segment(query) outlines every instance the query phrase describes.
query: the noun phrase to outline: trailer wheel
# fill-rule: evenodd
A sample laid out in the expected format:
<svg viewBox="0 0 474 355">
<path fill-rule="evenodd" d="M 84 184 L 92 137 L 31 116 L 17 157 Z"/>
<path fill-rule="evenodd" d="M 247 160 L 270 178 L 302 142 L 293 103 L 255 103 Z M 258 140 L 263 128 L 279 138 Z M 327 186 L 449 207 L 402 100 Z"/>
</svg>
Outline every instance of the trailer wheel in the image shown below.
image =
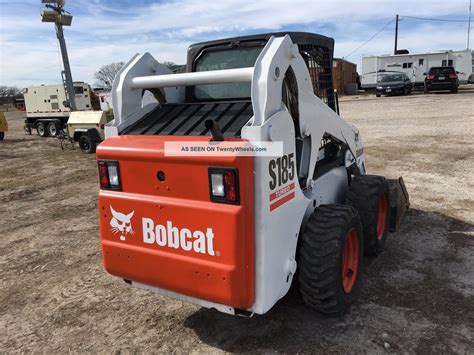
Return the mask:
<svg viewBox="0 0 474 355">
<path fill-rule="evenodd" d="M 47 132 L 45 124 L 42 122 L 38 122 L 36 126 L 37 134 L 41 137 L 46 137 L 48 136 L 48 132 Z"/>
<path fill-rule="evenodd" d="M 4 132 L 0 132 L 0 140 L 1 142 L 4 138 L 5 134 Z"/>
<path fill-rule="evenodd" d="M 365 255 L 377 255 L 382 249 L 386 241 L 389 224 L 389 214 L 390 206 L 388 184 L 384 177 L 380 176 L 366 175 L 361 176 L 355 176 L 346 195 L 346 204 L 352 206 L 357 209 L 363 226 L 364 244 L 364 251 Z"/>
<path fill-rule="evenodd" d="M 50 122 L 47 126 L 47 131 L 49 136 L 54 137 L 58 134 L 58 128 L 55 122 Z"/>
<path fill-rule="evenodd" d="M 352 206 L 335 205 L 322 205 L 317 208 L 310 217 L 305 229 L 302 235 L 298 251 L 299 270 L 298 277 L 300 292 L 306 305 L 322 313 L 329 315 L 340 315 L 347 311 L 350 306 L 357 298 L 361 287 L 362 255 L 363 245 L 362 226 L 357 212 Z"/>
<path fill-rule="evenodd" d="M 96 150 L 96 143 L 87 135 L 82 135 L 79 139 L 79 146 L 81 151 L 86 154 L 91 154 L 95 152 Z"/>
</svg>

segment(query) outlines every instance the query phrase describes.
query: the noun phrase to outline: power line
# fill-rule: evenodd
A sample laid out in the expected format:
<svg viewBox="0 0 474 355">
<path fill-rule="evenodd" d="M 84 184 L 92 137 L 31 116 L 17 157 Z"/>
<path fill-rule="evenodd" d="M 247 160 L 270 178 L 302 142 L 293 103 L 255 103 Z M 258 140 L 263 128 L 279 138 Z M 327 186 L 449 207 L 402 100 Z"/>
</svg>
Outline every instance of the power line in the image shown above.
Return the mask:
<svg viewBox="0 0 474 355">
<path fill-rule="evenodd" d="M 466 23 L 470 21 L 468 20 L 454 19 L 438 19 L 422 17 L 411 16 L 407 16 L 403 15 L 404 16 L 400 16 L 400 21 L 404 19 L 412 19 L 429 21 L 446 22 L 459 22 Z M 359 46 L 343 57 L 343 58 L 347 58 L 348 57 L 366 45 L 371 41 L 379 34 L 384 30 L 392 23 L 396 21 L 396 19 L 392 19 L 394 20 L 391 20 L 379 30 L 365 42 Z"/>
<path fill-rule="evenodd" d="M 429 21 L 446 22 L 468 22 L 468 20 L 454 19 L 441 19 L 427 18 L 423 17 L 407 16 L 401 15 L 401 19 L 405 19 L 405 18 L 409 19 L 413 19 Z"/>
<path fill-rule="evenodd" d="M 383 31 L 391 24 L 396 21 L 394 20 L 396 19 L 392 19 L 379 30 L 365 42 L 356 48 L 348 54 L 342 58 L 346 58 L 348 57 L 363 47 L 371 41 L 379 34 Z"/>
</svg>

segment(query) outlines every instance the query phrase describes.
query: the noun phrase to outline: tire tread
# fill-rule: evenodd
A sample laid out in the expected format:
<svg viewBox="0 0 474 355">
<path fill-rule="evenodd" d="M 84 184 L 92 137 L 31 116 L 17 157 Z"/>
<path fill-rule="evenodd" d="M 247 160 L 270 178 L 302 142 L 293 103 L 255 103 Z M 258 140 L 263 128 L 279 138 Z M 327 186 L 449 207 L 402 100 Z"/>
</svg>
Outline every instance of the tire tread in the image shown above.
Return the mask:
<svg viewBox="0 0 474 355">
<path fill-rule="evenodd" d="M 349 294 L 345 294 L 342 290 L 342 282 L 340 276 L 340 264 L 346 230 L 355 225 L 360 235 L 362 231 L 359 217 L 355 208 L 345 205 L 334 204 L 319 206 L 311 216 L 302 235 L 298 255 L 300 292 L 305 303 L 310 307 L 322 313 L 329 315 L 339 315 L 345 313 L 356 298 L 360 288 L 361 264 L 359 264 L 358 280 Z"/>
</svg>

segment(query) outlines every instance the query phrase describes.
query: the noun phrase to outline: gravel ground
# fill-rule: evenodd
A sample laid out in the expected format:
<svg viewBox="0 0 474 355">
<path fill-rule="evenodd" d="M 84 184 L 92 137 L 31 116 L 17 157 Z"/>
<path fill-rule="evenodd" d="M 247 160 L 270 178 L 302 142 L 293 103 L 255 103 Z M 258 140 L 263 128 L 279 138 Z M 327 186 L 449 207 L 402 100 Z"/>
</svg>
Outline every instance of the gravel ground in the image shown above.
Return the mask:
<svg viewBox="0 0 474 355">
<path fill-rule="evenodd" d="M 7 113 L 10 129 L 0 147 L 0 217 L 2 232 L 0 240 L 0 352 L 142 352 L 258 352 L 377 353 L 470 353 L 474 347 L 474 145 L 474 87 L 456 94 L 436 94 L 381 98 L 370 96 L 340 100 L 342 115 L 360 129 L 365 144 L 369 172 L 393 177 L 404 176 L 412 204 L 398 233 L 390 235 L 385 252 L 376 258 L 365 261 L 364 289 L 361 298 L 343 318 L 328 318 L 307 310 L 294 292 L 281 300 L 267 315 L 250 318 L 233 317 L 129 287 L 120 280 L 105 273 L 101 263 L 97 214 L 97 175 L 95 158 L 70 149 L 61 150 L 56 140 L 23 135 L 21 113 Z"/>
</svg>

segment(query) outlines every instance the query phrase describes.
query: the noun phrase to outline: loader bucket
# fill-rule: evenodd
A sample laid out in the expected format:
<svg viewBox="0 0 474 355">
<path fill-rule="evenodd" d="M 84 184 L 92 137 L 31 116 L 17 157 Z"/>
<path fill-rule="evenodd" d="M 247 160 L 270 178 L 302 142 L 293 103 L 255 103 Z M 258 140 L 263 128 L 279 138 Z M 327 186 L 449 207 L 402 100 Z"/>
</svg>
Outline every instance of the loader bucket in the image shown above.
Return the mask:
<svg viewBox="0 0 474 355">
<path fill-rule="evenodd" d="M 399 226 L 406 210 L 408 209 L 410 205 L 408 192 L 407 192 L 402 176 L 397 179 L 388 179 L 390 199 L 389 226 L 389 232 L 396 232 L 399 228 Z"/>
</svg>

